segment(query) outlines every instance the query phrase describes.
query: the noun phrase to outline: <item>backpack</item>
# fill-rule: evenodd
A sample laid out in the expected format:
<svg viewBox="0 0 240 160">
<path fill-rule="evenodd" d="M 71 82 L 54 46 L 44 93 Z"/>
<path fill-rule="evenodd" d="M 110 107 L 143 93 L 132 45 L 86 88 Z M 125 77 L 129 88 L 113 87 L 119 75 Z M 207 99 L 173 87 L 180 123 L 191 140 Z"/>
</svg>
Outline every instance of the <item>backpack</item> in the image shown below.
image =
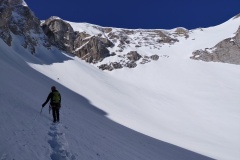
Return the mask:
<svg viewBox="0 0 240 160">
<path fill-rule="evenodd" d="M 52 94 L 52 101 L 51 99 L 52 103 L 60 103 L 61 97 L 59 92 L 57 91 L 53 91 Z"/>
</svg>

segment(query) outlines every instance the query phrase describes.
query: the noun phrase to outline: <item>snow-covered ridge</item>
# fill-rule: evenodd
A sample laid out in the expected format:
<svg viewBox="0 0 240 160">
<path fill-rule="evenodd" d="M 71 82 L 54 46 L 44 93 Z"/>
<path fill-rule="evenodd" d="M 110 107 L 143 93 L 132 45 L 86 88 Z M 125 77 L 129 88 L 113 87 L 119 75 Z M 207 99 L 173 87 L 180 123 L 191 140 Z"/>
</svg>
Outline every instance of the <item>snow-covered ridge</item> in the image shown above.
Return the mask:
<svg viewBox="0 0 240 160">
<path fill-rule="evenodd" d="M 193 29 L 194 30 L 188 30 L 182 27 L 175 28 L 170 30 L 160 29 L 129 29 L 108 27 L 104 27 L 87 23 L 80 23 L 70 22 L 62 19 L 58 17 L 51 17 L 48 21 L 50 26 L 54 21 L 54 20 L 58 20 L 58 25 L 61 25 L 61 23 L 65 23 L 71 26 L 72 30 L 73 31 L 69 30 L 69 35 L 67 35 L 71 40 L 77 46 L 70 44 L 68 40 L 63 44 L 69 47 L 67 50 L 75 54 L 86 61 L 92 63 L 101 69 L 105 70 L 110 70 L 117 69 L 125 67 L 133 68 L 139 65 L 148 63 L 154 61 L 149 57 L 156 57 L 154 60 L 158 60 L 160 56 L 161 57 L 168 57 L 170 55 L 162 54 L 165 47 L 171 47 L 176 46 L 180 43 L 184 42 L 191 43 L 196 40 L 195 35 L 200 33 L 205 34 L 211 33 L 212 28 L 216 29 L 223 32 L 228 24 L 233 23 L 237 24 L 239 22 L 239 18 L 232 18 L 225 22 L 219 25 L 214 27 Z M 231 36 L 228 34 L 219 34 L 215 31 L 216 35 L 211 35 L 217 38 L 215 42 L 211 44 L 213 45 L 217 44 L 220 41 Z M 95 42 L 97 38 L 100 43 L 103 49 L 97 51 L 96 48 L 91 48 Z M 235 28 L 232 32 L 237 31 L 237 25 L 232 25 L 231 28 Z M 95 40 L 90 43 L 86 43 L 86 38 L 90 41 L 93 37 Z M 74 38 L 71 34 L 72 32 L 76 32 L 77 37 Z M 192 53 L 188 55 L 190 59 Z M 95 50 L 96 52 L 88 53 Z M 195 48 L 196 50 L 202 48 Z M 60 39 L 60 44 L 62 41 Z"/>
<path fill-rule="evenodd" d="M 133 68 L 137 66 L 137 64 L 144 64 L 149 62 L 152 60 L 157 60 L 160 56 L 149 52 L 144 53 L 140 53 L 136 50 L 141 50 L 142 48 L 146 48 L 150 51 L 159 50 L 164 44 L 171 45 L 179 41 L 178 38 L 183 37 L 188 38 L 188 31 L 182 27 L 176 28 L 173 33 L 168 32 L 170 31 L 159 29 L 153 30 L 135 29 L 137 30 L 130 29 L 126 29 L 106 27 L 102 27 L 97 25 L 93 25 L 88 23 L 75 23 L 63 20 L 58 17 L 51 17 L 42 24 L 46 34 L 49 35 L 49 38 L 54 40 L 53 44 L 60 46 L 64 50 L 72 53 L 78 56 L 86 61 L 94 64 L 102 69 L 106 69 L 110 70 L 118 68 L 128 67 Z M 55 35 L 55 37 L 69 37 L 64 39 L 56 39 L 51 35 Z M 65 28 L 65 32 L 63 34 L 59 28 Z M 102 46 L 101 48 L 97 47 L 96 45 Z M 152 59 L 148 57 L 156 57 Z M 111 62 L 105 65 L 106 62 Z M 89 43 L 87 43 L 87 39 Z M 135 55 L 131 54 L 134 53 Z"/>
</svg>

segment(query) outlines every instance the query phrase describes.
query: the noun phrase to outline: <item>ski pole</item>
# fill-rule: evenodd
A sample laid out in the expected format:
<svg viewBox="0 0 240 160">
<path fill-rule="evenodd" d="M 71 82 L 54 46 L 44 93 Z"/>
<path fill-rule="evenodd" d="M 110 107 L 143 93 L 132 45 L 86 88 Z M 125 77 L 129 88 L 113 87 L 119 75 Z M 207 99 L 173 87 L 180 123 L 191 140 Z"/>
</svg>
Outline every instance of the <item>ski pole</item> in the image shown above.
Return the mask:
<svg viewBox="0 0 240 160">
<path fill-rule="evenodd" d="M 51 111 L 51 105 L 49 105 L 49 115 Z"/>
<path fill-rule="evenodd" d="M 41 115 L 43 108 L 42 106 L 40 113 Z"/>
</svg>

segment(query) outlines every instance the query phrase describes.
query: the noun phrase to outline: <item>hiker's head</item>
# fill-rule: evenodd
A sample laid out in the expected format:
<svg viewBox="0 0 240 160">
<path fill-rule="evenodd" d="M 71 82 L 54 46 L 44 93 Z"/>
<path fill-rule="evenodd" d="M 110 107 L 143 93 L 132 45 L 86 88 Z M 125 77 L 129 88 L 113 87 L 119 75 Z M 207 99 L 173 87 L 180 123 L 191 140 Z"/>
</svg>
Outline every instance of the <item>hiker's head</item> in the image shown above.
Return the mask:
<svg viewBox="0 0 240 160">
<path fill-rule="evenodd" d="M 52 91 L 56 90 L 56 88 L 57 87 L 53 86 L 51 88 Z"/>
</svg>

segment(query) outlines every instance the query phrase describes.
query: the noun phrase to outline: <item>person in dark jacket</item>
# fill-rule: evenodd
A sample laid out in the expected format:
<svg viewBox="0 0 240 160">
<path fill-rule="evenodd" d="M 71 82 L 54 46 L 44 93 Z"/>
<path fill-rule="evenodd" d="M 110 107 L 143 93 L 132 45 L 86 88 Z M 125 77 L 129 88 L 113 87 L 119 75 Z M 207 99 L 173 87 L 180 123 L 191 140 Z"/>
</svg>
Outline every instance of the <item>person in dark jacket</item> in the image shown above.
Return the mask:
<svg viewBox="0 0 240 160">
<path fill-rule="evenodd" d="M 52 110 L 53 122 L 56 123 L 54 122 L 59 122 L 59 112 L 61 105 L 61 96 L 59 92 L 54 85 L 53 87 L 52 85 L 51 90 L 51 91 L 48 96 L 46 100 L 42 105 L 43 108 L 49 101 L 50 99 L 50 103 Z"/>
</svg>

